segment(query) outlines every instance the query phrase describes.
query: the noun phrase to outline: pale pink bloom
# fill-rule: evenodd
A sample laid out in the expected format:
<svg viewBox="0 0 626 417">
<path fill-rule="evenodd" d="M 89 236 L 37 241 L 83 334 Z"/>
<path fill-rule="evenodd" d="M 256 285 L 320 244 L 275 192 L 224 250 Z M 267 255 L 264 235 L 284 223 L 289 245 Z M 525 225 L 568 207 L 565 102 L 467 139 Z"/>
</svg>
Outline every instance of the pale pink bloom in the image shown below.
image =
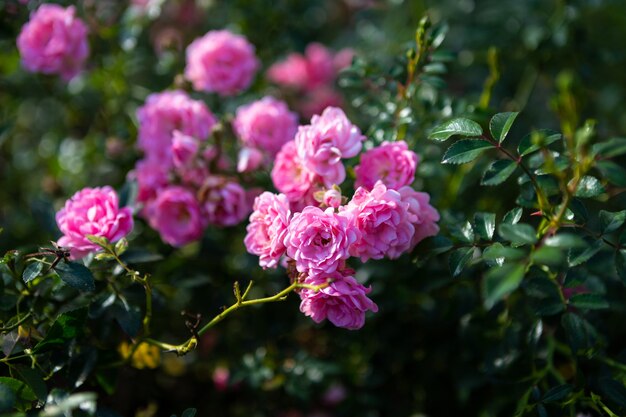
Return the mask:
<svg viewBox="0 0 626 417">
<path fill-rule="evenodd" d="M 307 63 L 307 75 L 308 73 L 306 88 L 307 90 L 311 91 L 323 85 L 331 84 L 335 80 L 336 73 L 333 60 L 334 58 L 331 51 L 320 43 L 310 43 L 305 50 L 305 55 Z"/>
<path fill-rule="evenodd" d="M 252 213 L 249 218 L 250 222 L 246 229 L 247 233 L 244 242 L 248 252 L 260 257 L 259 264 L 264 268 L 275 268 L 280 260 L 285 251 L 284 240 L 291 216 L 288 198 L 283 194 L 273 194 L 269 192 L 264 192 L 255 199 Z"/>
<path fill-rule="evenodd" d="M 241 222 L 251 212 L 251 206 L 246 192 L 239 183 L 220 176 L 209 176 L 204 182 L 199 192 L 204 212 L 209 224 L 220 226 L 232 226 Z"/>
<path fill-rule="evenodd" d="M 314 202 L 313 195 L 314 184 L 319 180 L 316 174 L 305 167 L 297 154 L 295 142 L 291 141 L 285 144 L 276 156 L 271 173 L 272 180 L 277 190 L 286 195 L 290 202 L 295 203 L 306 201 L 307 202 Z"/>
<path fill-rule="evenodd" d="M 335 272 L 349 256 L 349 247 L 359 238 L 359 232 L 351 223 L 349 217 L 334 213 L 334 208 L 329 208 L 324 211 L 317 207 L 307 206 L 299 213 L 294 213 L 284 240 L 287 255 L 295 261 L 297 270 L 313 277 L 323 274 L 329 274 Z"/>
<path fill-rule="evenodd" d="M 408 211 L 411 221 L 415 228 L 415 232 L 412 238 L 409 250 L 412 250 L 419 242 L 427 237 L 434 236 L 439 232 L 439 228 L 437 224 L 440 218 L 438 211 L 433 206 L 429 204 L 430 198 L 429 194 L 422 192 L 418 192 L 410 187 L 406 186 L 398 190 L 402 198 L 402 201 L 408 204 Z"/>
<path fill-rule="evenodd" d="M 328 107 L 343 107 L 343 98 L 332 86 L 321 86 L 308 93 L 302 98 L 297 105 L 297 109 L 303 117 L 308 118 L 320 113 Z"/>
<path fill-rule="evenodd" d="M 362 142 L 365 138 L 357 127 L 350 122 L 343 111 L 338 108 L 330 107 L 325 109 L 321 116 L 316 115 L 312 117 L 310 125 L 300 126 L 295 138 L 295 142 L 298 154 L 305 167 L 319 175 L 326 186 L 330 187 L 334 184 L 340 184 L 345 178 L 345 168 L 340 159 L 355 157 L 362 148 Z"/>
<path fill-rule="evenodd" d="M 170 186 L 160 191 L 155 200 L 151 203 L 147 209 L 149 223 L 151 227 L 158 231 L 163 241 L 173 246 L 178 247 L 199 239 L 202 235 L 205 225 L 200 206 L 193 193 L 185 188 L 178 186 Z"/>
<path fill-rule="evenodd" d="M 70 248 L 72 259 L 79 259 L 91 252 L 95 252 L 101 249 L 99 245 L 92 242 L 86 237 L 90 235 L 107 238 L 110 242 L 115 242 L 129 234 L 133 227 L 132 209 L 128 207 L 120 208 L 117 194 L 110 186 L 98 188 L 86 188 L 76 193 L 67 201 L 62 209 L 56 213 L 56 222 L 63 235 L 58 241 L 59 246 Z"/>
<path fill-rule="evenodd" d="M 301 301 L 300 310 L 307 316 L 317 323 L 327 319 L 336 326 L 352 330 L 360 329 L 364 324 L 366 311 L 378 312 L 378 308 L 376 304 L 366 296 L 372 290 L 359 283 L 351 276 L 341 276 L 326 287 L 318 291 L 309 289 L 305 289 L 300 292 Z"/>
<path fill-rule="evenodd" d="M 59 74 L 64 80 L 68 81 L 78 74 L 83 67 L 89 53 L 89 47 L 87 37 L 88 28 L 81 19 L 75 16 L 75 8 L 71 6 L 64 8 L 55 4 L 43 4 L 32 14 L 30 20 L 22 28 L 17 40 L 17 45 L 20 52 L 23 67 L 31 72 L 41 72 L 47 74 Z"/>
<path fill-rule="evenodd" d="M 199 91 L 214 92 L 224 96 L 237 94 L 249 87 L 260 64 L 255 55 L 255 47 L 243 36 L 235 34 L 225 30 L 207 32 L 203 37 L 194 40 L 187 48 L 186 55 L 187 59 L 185 71 L 185 77 L 192 82 L 194 89 Z"/>
<path fill-rule="evenodd" d="M 267 76 L 269 80 L 277 84 L 299 89 L 304 89 L 307 84 L 308 77 L 307 62 L 304 56 L 296 53 L 292 53 L 287 56 L 285 60 L 275 63 L 268 69 Z"/>
<path fill-rule="evenodd" d="M 238 154 L 237 171 L 241 173 L 254 171 L 258 169 L 263 165 L 264 157 L 263 153 L 259 150 L 253 147 L 244 147 L 240 149 Z"/>
<path fill-rule="evenodd" d="M 353 59 L 355 55 L 355 51 L 350 48 L 344 48 L 336 53 L 333 59 L 333 63 L 336 71 L 338 72 L 343 69 L 351 66 Z"/>
<path fill-rule="evenodd" d="M 403 186 L 409 185 L 414 181 L 416 168 L 417 164 L 419 160 L 417 155 L 409 149 L 407 143 L 403 141 L 395 142 L 384 142 L 379 146 L 371 149 L 361 154 L 360 164 L 355 167 L 355 172 L 356 176 L 355 187 L 362 186 L 370 190 L 379 179 L 389 188 L 398 189 Z"/>
<path fill-rule="evenodd" d="M 201 141 L 205 141 L 211 133 L 217 121 L 215 117 L 202 101 L 191 99 L 184 91 L 174 90 L 149 95 L 144 105 L 138 109 L 137 114 L 139 124 L 138 131 L 138 147 L 143 150 L 148 158 L 155 159 L 166 165 L 171 164 L 171 147 L 173 135 L 176 130 L 185 135 L 191 136 Z"/>
<path fill-rule="evenodd" d="M 322 201 L 326 206 L 334 208 L 339 208 L 342 202 L 342 197 L 340 189 L 336 188 L 332 188 L 325 191 L 322 198 Z"/>
<path fill-rule="evenodd" d="M 350 248 L 350 254 L 361 259 L 364 263 L 369 259 L 381 259 L 386 256 L 390 258 L 395 258 L 411 248 L 413 237 L 415 233 L 414 219 L 409 213 L 409 203 L 402 201 L 402 196 L 397 190 L 387 189 L 383 183 L 378 181 L 371 192 L 361 186 L 357 189 L 352 199 L 346 206 L 342 207 L 342 212 L 351 214 L 354 227 L 360 231 L 360 238 Z"/>
<path fill-rule="evenodd" d="M 243 143 L 248 146 L 263 150 L 271 156 L 275 155 L 285 143 L 293 139 L 298 127 L 298 116 L 294 113 L 289 111 L 288 106 L 284 102 L 268 96 L 260 100 L 238 108 L 233 123 L 234 131 Z"/>
<path fill-rule="evenodd" d="M 178 168 L 183 167 L 190 164 L 197 154 L 200 147 L 200 144 L 198 140 L 192 136 L 186 135 L 177 130 L 174 130 L 173 134 L 171 150 L 174 166 Z"/>
<path fill-rule="evenodd" d="M 169 172 L 168 167 L 157 160 L 143 159 L 137 162 L 134 170 L 129 173 L 129 178 L 137 180 L 138 190 L 137 201 L 141 203 L 149 202 L 155 198 L 159 190 L 168 185 L 169 181 Z"/>
</svg>

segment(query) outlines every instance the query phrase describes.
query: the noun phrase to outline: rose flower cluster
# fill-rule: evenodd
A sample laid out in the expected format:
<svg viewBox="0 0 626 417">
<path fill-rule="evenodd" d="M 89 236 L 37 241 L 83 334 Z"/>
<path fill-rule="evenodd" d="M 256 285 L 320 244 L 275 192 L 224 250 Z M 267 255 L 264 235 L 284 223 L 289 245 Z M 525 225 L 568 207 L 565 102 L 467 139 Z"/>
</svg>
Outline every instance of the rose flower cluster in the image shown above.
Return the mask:
<svg viewBox="0 0 626 417">
<path fill-rule="evenodd" d="M 329 106 L 321 115 L 314 115 L 309 125 L 300 126 L 294 140 L 286 143 L 277 155 L 272 172 L 272 179 L 280 194 L 265 192 L 256 198 L 244 242 L 248 251 L 259 256 L 259 264 L 264 268 L 275 268 L 284 260 L 292 278 L 320 290 L 304 288 L 300 292 L 302 312 L 317 322 L 327 319 L 337 326 L 355 330 L 363 326 L 366 311 L 377 311 L 377 305 L 366 296 L 371 291 L 354 278 L 354 271 L 346 265 L 349 257 L 358 257 L 363 263 L 369 259 L 396 258 L 413 249 L 421 240 L 438 232 L 439 213 L 429 204 L 429 195 L 411 188 L 418 159 L 416 154 L 409 150 L 405 142 L 386 142 L 361 154 L 360 162 L 355 168 L 357 190 L 348 202 L 342 197 L 338 187 L 346 178 L 344 160 L 359 155 L 364 137 L 358 128 L 349 121 L 343 111 Z"/>
</svg>

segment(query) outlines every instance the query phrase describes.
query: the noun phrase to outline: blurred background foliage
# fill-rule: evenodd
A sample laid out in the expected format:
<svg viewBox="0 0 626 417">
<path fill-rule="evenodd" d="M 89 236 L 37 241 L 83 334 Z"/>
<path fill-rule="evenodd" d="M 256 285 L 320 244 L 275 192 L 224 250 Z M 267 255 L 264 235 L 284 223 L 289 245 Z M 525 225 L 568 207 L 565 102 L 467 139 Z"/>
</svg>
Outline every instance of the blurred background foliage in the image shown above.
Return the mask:
<svg viewBox="0 0 626 417">
<path fill-rule="evenodd" d="M 0 254 L 12 248 L 30 252 L 59 236 L 53 213 L 79 188 L 109 184 L 120 190 L 140 153 L 135 149 L 136 111 L 149 93 L 181 85 L 185 46 L 211 29 L 228 28 L 246 35 L 255 46 L 264 67 L 249 92 L 229 100 L 198 94 L 219 117 L 230 117 L 237 106 L 267 94 L 282 94 L 262 76 L 269 65 L 291 52 L 301 52 L 313 40 L 335 49 L 354 47 L 358 58 L 338 79 L 351 118 L 377 144 L 401 127 L 402 135 L 422 157 L 416 188 L 429 192 L 444 217 L 443 231 L 482 210 L 497 213 L 498 219 L 516 204 L 517 188 L 511 181 L 495 189 L 478 186 L 485 164 L 459 168 L 440 165 L 443 148 L 425 140 L 433 126 L 454 115 L 470 114 L 481 123 L 499 111 L 522 111 L 510 134 L 514 141 L 536 128 L 560 129 L 561 123 L 552 103 L 563 85 L 576 97 L 578 122 L 594 118 L 598 137 L 614 137 L 626 131 L 626 48 L 626 4 L 621 0 L 430 0 L 326 0 L 170 0 L 156 2 L 143 13 L 118 0 L 89 0 L 57 3 L 75 5 L 90 27 L 91 53 L 86 73 L 67 85 L 54 77 L 26 73 L 20 67 L 15 38 L 39 1 L 0 0 L 0 228 Z M 484 310 L 477 276 L 473 270 L 453 279 L 446 255 L 426 259 L 417 252 L 393 262 L 370 262 L 359 267 L 358 278 L 371 284 L 380 312 L 369 317 L 363 330 L 353 332 L 313 323 L 298 312 L 298 298 L 238 312 L 203 337 L 197 350 L 184 357 L 146 352 L 134 365 L 112 370 L 99 366 L 121 349 L 120 345 L 84 347 L 71 372 L 48 380 L 48 387 L 98 393 L 99 416 L 143 416 L 180 414 L 186 407 L 196 407 L 199 415 L 258 416 L 514 416 L 518 400 L 527 392 L 529 376 L 545 350 L 533 337 L 538 323 L 526 300 L 509 302 L 509 309 Z M 182 341 L 190 335 L 180 311 L 211 317 L 232 300 L 232 282 L 256 280 L 255 296 L 274 293 L 288 283 L 283 271 L 262 271 L 242 243 L 246 225 L 208 231 L 201 242 L 177 250 L 161 243 L 157 235 L 138 219 L 131 245 L 161 256 L 160 260 L 137 266 L 153 275 L 156 285 L 154 329 L 161 340 Z M 447 35 L 419 80 L 415 98 L 408 102 L 398 99 L 397 81 L 406 79 L 407 50 L 414 45 L 415 31 L 424 13 Z M 601 348 L 617 357 L 626 337 L 623 321 L 624 306 L 615 302 L 608 313 L 590 319 L 601 326 Z M 113 312 L 97 313 L 99 300 L 92 300 L 90 325 L 92 334 L 116 335 L 109 340 L 127 340 Z M 577 363 L 562 353 L 554 358 L 554 368 L 569 382 L 579 369 L 593 369 L 590 384 L 607 370 L 590 360 Z M 624 194 L 616 193 L 603 207 L 614 211 L 626 206 Z M 125 297 L 142 305 L 143 289 L 130 286 Z M 604 289 L 619 301 L 626 294 L 621 285 Z M 539 399 L 553 384 L 549 380 L 530 393 Z M 601 275 L 604 265 L 599 258 L 585 273 Z M 558 329 L 549 316 L 543 326 L 551 331 Z M 11 309 L 10 300 L 1 300 L 0 309 Z M 596 411 L 584 408 L 553 415 Z M 76 297 L 75 306 L 86 304 L 84 299 Z"/>
</svg>

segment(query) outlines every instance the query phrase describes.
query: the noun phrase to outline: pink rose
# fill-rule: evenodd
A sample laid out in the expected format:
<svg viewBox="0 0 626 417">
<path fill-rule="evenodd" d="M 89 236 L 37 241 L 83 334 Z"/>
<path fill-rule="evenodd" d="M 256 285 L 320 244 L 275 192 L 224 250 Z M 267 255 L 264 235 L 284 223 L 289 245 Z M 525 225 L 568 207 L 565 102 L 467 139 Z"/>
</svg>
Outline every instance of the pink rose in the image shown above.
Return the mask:
<svg viewBox="0 0 626 417">
<path fill-rule="evenodd" d="M 215 92 L 223 96 L 238 94 L 249 87 L 260 64 L 255 55 L 255 48 L 243 36 L 234 34 L 226 30 L 218 31 L 211 31 L 202 37 L 195 40 L 187 47 L 186 53 L 187 59 L 185 71 L 185 77 L 192 82 L 193 88 L 198 91 Z"/>
<path fill-rule="evenodd" d="M 360 164 L 355 167 L 356 180 L 355 187 L 362 186 L 370 190 L 379 179 L 389 188 L 398 189 L 405 185 L 409 185 L 414 181 L 416 166 L 419 160 L 417 155 L 412 151 L 408 149 L 408 145 L 403 141 L 396 142 L 384 142 L 379 146 L 371 149 L 362 154 L 360 160 Z"/>
<path fill-rule="evenodd" d="M 358 238 L 358 230 L 352 226 L 350 219 L 343 215 L 334 213 L 333 209 L 329 208 L 324 211 L 317 207 L 307 206 L 299 213 L 295 213 L 290 223 L 284 241 L 286 248 L 287 255 L 295 261 L 297 270 L 314 277 L 318 275 L 333 273 L 338 269 L 349 256 L 349 248 Z"/>
<path fill-rule="evenodd" d="M 221 226 L 232 226 L 241 222 L 250 213 L 251 209 L 246 192 L 239 183 L 233 181 L 219 176 L 209 176 L 204 182 L 199 192 L 205 215 L 210 224 Z"/>
<path fill-rule="evenodd" d="M 268 69 L 267 75 L 268 79 L 274 83 L 298 89 L 302 89 L 307 85 L 308 79 L 307 61 L 301 54 L 293 53 L 288 55 L 285 60 L 275 63 Z"/>
<path fill-rule="evenodd" d="M 338 108 L 330 107 L 325 109 L 321 116 L 313 115 L 310 125 L 300 126 L 295 138 L 297 152 L 305 167 L 319 175 L 322 179 L 326 187 L 330 187 L 334 184 L 340 184 L 345 178 L 345 169 L 341 161 L 342 158 L 350 158 L 356 156 L 361 150 L 362 142 L 365 138 L 361 133 L 358 127 L 352 124 L 347 118 L 344 112 Z"/>
<path fill-rule="evenodd" d="M 83 21 L 75 16 L 75 8 L 71 6 L 64 8 L 55 4 L 43 4 L 32 14 L 29 22 L 24 25 L 17 39 L 17 44 L 21 57 L 22 64 L 27 71 L 34 72 L 41 72 L 47 74 L 59 74 L 64 80 L 68 81 L 78 74 L 82 68 L 89 54 L 89 47 L 87 37 L 88 28 Z"/>
<path fill-rule="evenodd" d="M 294 113 L 290 111 L 285 103 L 268 96 L 260 100 L 238 108 L 233 123 L 234 130 L 237 135 L 245 145 L 266 151 L 269 155 L 274 156 L 281 148 L 285 143 L 293 139 L 298 127 L 298 116 Z"/>
<path fill-rule="evenodd" d="M 283 194 L 276 195 L 269 192 L 264 192 L 255 199 L 253 208 L 253 212 L 250 216 L 250 222 L 246 229 L 247 233 L 244 243 L 249 253 L 256 255 L 260 257 L 259 264 L 264 268 L 275 268 L 280 260 L 285 251 L 284 240 L 291 215 L 288 198 Z"/>
<path fill-rule="evenodd" d="M 343 69 L 351 66 L 353 59 L 355 55 L 355 51 L 350 48 L 344 48 L 337 52 L 333 58 L 333 62 L 336 72 L 338 72 Z"/>
<path fill-rule="evenodd" d="M 67 201 L 62 209 L 56 213 L 56 222 L 63 235 L 58 241 L 59 246 L 71 248 L 72 259 L 79 259 L 85 256 L 90 252 L 98 251 L 101 247 L 90 241 L 86 236 L 91 235 L 107 238 L 110 242 L 114 242 L 129 234 L 133 227 L 132 209 L 128 207 L 120 208 L 117 193 L 109 186 L 99 188 L 86 188 L 76 193 Z"/>
<path fill-rule="evenodd" d="M 439 228 L 436 222 L 440 220 L 440 215 L 434 207 L 429 204 L 430 197 L 427 193 L 414 191 L 411 187 L 405 186 L 398 190 L 402 198 L 402 201 L 408 204 L 408 211 L 411 221 L 415 228 L 415 232 L 412 238 L 409 250 L 411 250 L 422 240 L 427 237 L 434 236 L 439 232 Z"/>
<path fill-rule="evenodd" d="M 402 201 L 402 196 L 397 190 L 387 189 L 383 183 L 378 181 L 370 193 L 363 187 L 358 188 L 353 198 L 346 206 L 342 208 L 342 212 L 351 214 L 354 224 L 360 233 L 360 238 L 350 248 L 350 254 L 361 259 L 364 263 L 369 259 L 381 259 L 385 256 L 395 258 L 410 248 L 415 230 L 413 217 L 408 214 L 409 203 Z"/>
<path fill-rule="evenodd" d="M 129 178 L 137 180 L 138 190 L 137 201 L 141 203 L 145 203 L 156 198 L 158 191 L 168 185 L 169 179 L 168 167 L 156 160 L 143 159 L 138 161 L 135 166 L 135 169 L 129 173 Z"/>
<path fill-rule="evenodd" d="M 317 323 L 327 319 L 336 326 L 352 330 L 360 329 L 364 324 L 366 311 L 378 312 L 378 306 L 366 296 L 372 290 L 359 283 L 351 276 L 345 276 L 337 279 L 327 287 L 317 291 L 305 289 L 300 292 L 301 301 L 300 310 L 307 316 Z"/>
<path fill-rule="evenodd" d="M 199 141 L 193 137 L 184 134 L 177 130 L 173 131 L 171 150 L 174 166 L 178 168 L 183 167 L 191 163 L 198 152 L 200 145 Z"/>
<path fill-rule="evenodd" d="M 202 101 L 193 100 L 184 91 L 174 90 L 149 95 L 144 105 L 138 109 L 137 114 L 139 124 L 138 131 L 138 147 L 143 150 L 148 158 L 157 160 L 169 166 L 171 162 L 171 148 L 174 131 L 178 130 L 182 134 L 193 137 L 204 142 L 209 136 L 217 121 L 215 117 Z"/>
<path fill-rule="evenodd" d="M 343 107 L 343 101 L 342 97 L 333 87 L 327 86 L 322 86 L 310 92 L 304 96 L 297 105 L 297 109 L 304 118 L 309 118 L 324 111 L 328 107 Z"/>
<path fill-rule="evenodd" d="M 322 198 L 322 202 L 328 207 L 337 208 L 342 204 L 342 198 L 341 191 L 338 187 L 336 188 L 332 188 L 325 191 Z"/>
<path fill-rule="evenodd" d="M 147 210 L 149 223 L 151 227 L 158 231 L 163 241 L 173 246 L 179 247 L 192 241 L 199 239 L 202 235 L 205 224 L 201 211 L 200 205 L 191 191 L 179 186 L 170 186 L 161 190 L 156 198 L 149 206 Z"/>
<path fill-rule="evenodd" d="M 309 203 L 314 204 L 313 193 L 314 184 L 319 180 L 316 174 L 305 167 L 297 154 L 295 142 L 291 141 L 285 144 L 276 156 L 271 173 L 272 180 L 277 190 L 286 195 L 290 202 L 294 203 L 299 206 L 303 203 Z"/>
<path fill-rule="evenodd" d="M 336 73 L 334 65 L 332 52 L 327 48 L 321 44 L 317 43 L 311 43 L 306 47 L 305 54 L 307 65 L 307 80 L 306 89 L 311 91 L 319 87 L 319 86 L 331 84 L 335 79 Z"/>
</svg>

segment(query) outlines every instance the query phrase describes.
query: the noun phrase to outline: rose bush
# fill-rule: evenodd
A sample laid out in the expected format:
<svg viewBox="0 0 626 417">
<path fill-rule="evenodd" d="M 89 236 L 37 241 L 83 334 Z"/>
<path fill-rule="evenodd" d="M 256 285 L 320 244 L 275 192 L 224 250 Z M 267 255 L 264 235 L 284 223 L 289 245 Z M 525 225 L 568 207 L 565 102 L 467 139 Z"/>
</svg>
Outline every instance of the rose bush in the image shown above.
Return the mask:
<svg viewBox="0 0 626 417">
<path fill-rule="evenodd" d="M 623 53 L 624 11 L 620 2 L 467 2 L 301 1 L 297 2 L 164 0 L 120 2 L 15 0 L 0 4 L 0 341 L 0 413 L 14 416 L 223 415 L 321 416 L 390 415 L 614 416 L 626 414 L 626 367 L 621 346 L 626 274 L 625 141 Z"/>
</svg>

